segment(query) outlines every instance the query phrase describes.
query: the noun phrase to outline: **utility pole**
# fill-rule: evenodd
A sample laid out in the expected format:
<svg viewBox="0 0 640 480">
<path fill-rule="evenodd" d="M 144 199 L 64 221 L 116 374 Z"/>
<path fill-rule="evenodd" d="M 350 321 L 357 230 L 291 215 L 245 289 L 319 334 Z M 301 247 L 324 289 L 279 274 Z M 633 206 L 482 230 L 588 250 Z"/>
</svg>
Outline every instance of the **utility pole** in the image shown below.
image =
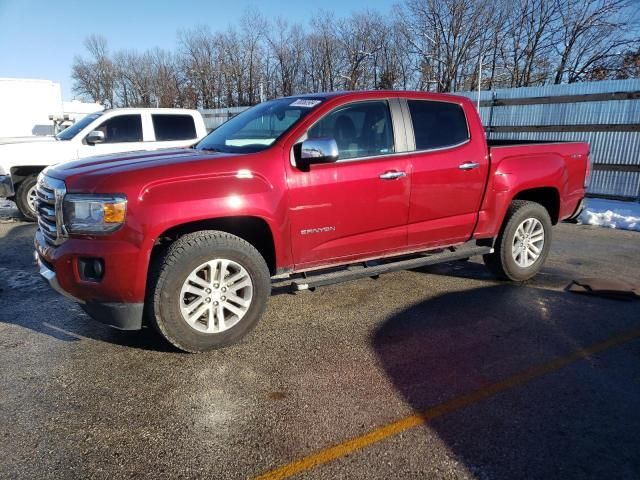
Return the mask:
<svg viewBox="0 0 640 480">
<path fill-rule="evenodd" d="M 480 96 L 481 88 L 482 72 L 483 54 L 480 54 L 479 60 L 478 75 L 478 84 L 477 91 L 478 89 L 477 103 L 477 107 L 478 113 L 480 110 Z"/>
</svg>

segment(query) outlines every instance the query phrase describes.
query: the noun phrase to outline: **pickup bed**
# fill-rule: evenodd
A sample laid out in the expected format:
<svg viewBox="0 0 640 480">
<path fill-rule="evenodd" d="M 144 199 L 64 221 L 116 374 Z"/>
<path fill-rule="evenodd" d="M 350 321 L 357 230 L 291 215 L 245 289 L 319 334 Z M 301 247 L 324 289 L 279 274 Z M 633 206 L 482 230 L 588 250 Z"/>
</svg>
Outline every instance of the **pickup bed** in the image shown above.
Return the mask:
<svg viewBox="0 0 640 480">
<path fill-rule="evenodd" d="M 36 198 L 35 191 L 37 176 L 46 166 L 93 156 L 141 150 L 149 150 L 191 146 L 206 135 L 204 120 L 199 112 L 195 110 L 156 108 L 125 108 L 108 110 L 87 115 L 55 136 L 27 137 L 16 139 L 10 143 L 0 144 L 0 196 L 15 200 L 19 210 L 27 219 L 32 221 L 36 219 L 35 204 Z"/>
<path fill-rule="evenodd" d="M 120 329 L 138 329 L 149 322 L 174 346 L 193 353 L 232 344 L 251 330 L 261 316 L 275 281 L 299 290 L 405 268 L 482 255 L 488 268 L 500 278 L 521 281 L 536 275 L 550 250 L 552 224 L 580 214 L 589 168 L 587 143 L 527 143 L 507 141 L 488 142 L 473 103 L 462 97 L 415 92 L 375 91 L 304 95 L 273 100 L 251 108 L 216 129 L 193 148 L 110 156 L 61 164 L 43 171 L 37 185 L 39 227 L 34 242 L 41 273 L 55 289 L 81 303 L 91 317 Z"/>
</svg>

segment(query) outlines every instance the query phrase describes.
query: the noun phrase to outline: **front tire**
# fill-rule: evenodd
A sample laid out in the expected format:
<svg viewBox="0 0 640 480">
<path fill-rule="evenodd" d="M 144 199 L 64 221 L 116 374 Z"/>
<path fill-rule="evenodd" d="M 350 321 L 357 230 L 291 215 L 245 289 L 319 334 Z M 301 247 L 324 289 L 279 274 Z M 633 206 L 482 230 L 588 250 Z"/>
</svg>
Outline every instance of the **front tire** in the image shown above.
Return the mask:
<svg viewBox="0 0 640 480">
<path fill-rule="evenodd" d="M 27 220 L 33 222 L 37 220 L 36 203 L 36 193 L 37 175 L 34 174 L 27 177 L 19 184 L 16 192 L 15 199 L 18 209 Z"/>
<path fill-rule="evenodd" d="M 224 232 L 214 231 L 200 231 L 183 236 L 172 244 L 161 258 L 157 259 L 151 270 L 147 308 L 151 322 L 165 339 L 180 350 L 194 353 L 207 351 L 227 346 L 238 341 L 253 329 L 262 315 L 269 297 L 271 286 L 269 269 L 263 257 L 252 245 L 238 237 Z"/>
<path fill-rule="evenodd" d="M 483 256 L 484 263 L 497 278 L 515 281 L 525 281 L 538 274 L 548 255 L 551 243 L 552 223 L 548 211 L 541 205 L 534 202 L 519 200 L 514 200 L 509 207 L 502 227 L 494 245 L 494 253 Z"/>
</svg>

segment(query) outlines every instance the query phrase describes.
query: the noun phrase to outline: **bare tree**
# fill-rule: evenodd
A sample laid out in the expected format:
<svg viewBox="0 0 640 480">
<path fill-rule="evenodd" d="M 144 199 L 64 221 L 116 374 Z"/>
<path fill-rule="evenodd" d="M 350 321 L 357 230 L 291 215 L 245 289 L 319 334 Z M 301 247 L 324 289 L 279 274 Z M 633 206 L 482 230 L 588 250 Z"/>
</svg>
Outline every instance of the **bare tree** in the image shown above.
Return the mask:
<svg viewBox="0 0 640 480">
<path fill-rule="evenodd" d="M 630 10 L 631 2 L 627 0 L 556 0 L 560 16 L 559 40 L 557 44 L 558 65 L 555 72 L 554 83 L 559 84 L 565 80 L 570 84 L 583 78 L 588 70 L 594 65 L 605 63 L 606 59 L 633 45 L 635 39 L 630 37 L 628 29 L 630 18 L 626 15 Z"/>
<path fill-rule="evenodd" d="M 362 13 L 354 14 L 349 18 L 338 23 L 337 30 L 337 38 L 344 55 L 344 63 L 341 75 L 345 90 L 352 90 L 370 87 L 376 84 L 376 74 L 375 61 L 387 37 L 387 27 L 379 14 L 372 11 L 367 11 Z"/>
<path fill-rule="evenodd" d="M 457 89 L 458 85 L 477 63 L 479 42 L 492 12 L 490 3 L 486 0 L 407 0 L 404 20 L 407 26 L 407 39 L 414 49 L 415 53 L 420 56 L 422 74 L 431 76 L 426 83 L 435 82 L 439 91 L 451 91 Z"/>
<path fill-rule="evenodd" d="M 109 53 L 106 38 L 98 35 L 91 35 L 85 40 L 84 45 L 88 52 L 90 57 L 87 59 L 79 56 L 75 57 L 72 67 L 72 77 L 74 80 L 74 85 L 73 90 L 80 95 L 88 97 L 91 100 L 103 104 L 108 107 L 114 107 L 115 89 L 115 71 L 113 63 L 109 57 Z"/>
<path fill-rule="evenodd" d="M 482 73 L 481 88 L 515 87 L 611 78 L 639 78 L 640 39 L 638 35 L 640 4 L 637 0 L 405 0 L 386 16 L 375 10 L 364 10 L 339 19 L 332 12 L 318 11 L 308 24 L 291 23 L 283 19 L 268 21 L 258 12 L 247 10 L 239 23 L 223 32 L 212 32 L 206 25 L 179 32 L 176 52 L 156 49 L 144 51 L 124 50 L 111 55 L 104 37 L 93 35 L 85 41 L 87 55 L 74 58 L 72 69 L 75 93 L 108 106 L 173 106 L 208 108 L 256 104 L 264 91 L 267 98 L 313 91 L 332 91 L 338 89 L 408 89 L 450 91 L 475 89 Z"/>
<path fill-rule="evenodd" d="M 270 52 L 277 66 L 277 73 L 278 81 L 274 91 L 276 95 L 290 96 L 294 94 L 301 71 L 301 64 L 304 54 L 303 55 L 304 38 L 301 26 L 296 24 L 290 25 L 284 18 L 278 18 L 271 27 L 270 32 L 267 36 L 267 41 L 270 48 Z"/>
<path fill-rule="evenodd" d="M 192 30 L 182 31 L 178 34 L 183 73 L 191 91 L 195 97 L 196 103 L 203 108 L 213 108 L 221 105 L 220 96 L 221 90 L 220 73 L 217 67 L 221 62 L 221 57 L 218 38 L 212 34 L 209 28 L 202 26 Z"/>
</svg>

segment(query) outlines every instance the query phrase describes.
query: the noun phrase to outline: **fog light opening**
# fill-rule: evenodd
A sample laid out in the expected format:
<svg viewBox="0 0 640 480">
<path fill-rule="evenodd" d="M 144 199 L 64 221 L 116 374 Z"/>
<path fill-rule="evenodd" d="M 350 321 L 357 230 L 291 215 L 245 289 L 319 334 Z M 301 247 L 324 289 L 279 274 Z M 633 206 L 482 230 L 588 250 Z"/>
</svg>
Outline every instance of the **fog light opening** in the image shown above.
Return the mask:
<svg viewBox="0 0 640 480">
<path fill-rule="evenodd" d="M 104 260 L 99 258 L 78 258 L 78 268 L 79 274 L 81 279 L 85 281 L 96 282 L 100 282 L 104 276 Z"/>
</svg>

